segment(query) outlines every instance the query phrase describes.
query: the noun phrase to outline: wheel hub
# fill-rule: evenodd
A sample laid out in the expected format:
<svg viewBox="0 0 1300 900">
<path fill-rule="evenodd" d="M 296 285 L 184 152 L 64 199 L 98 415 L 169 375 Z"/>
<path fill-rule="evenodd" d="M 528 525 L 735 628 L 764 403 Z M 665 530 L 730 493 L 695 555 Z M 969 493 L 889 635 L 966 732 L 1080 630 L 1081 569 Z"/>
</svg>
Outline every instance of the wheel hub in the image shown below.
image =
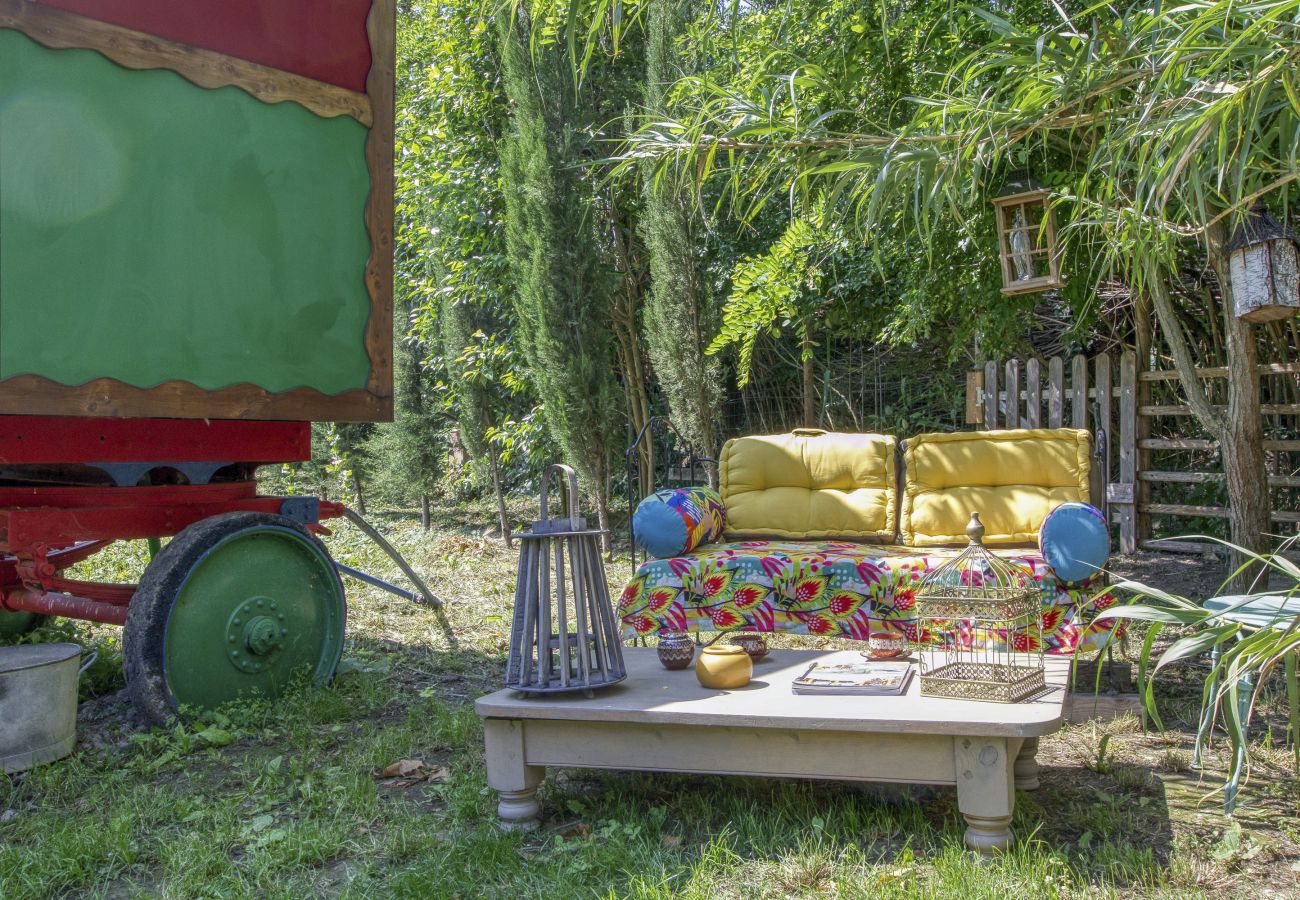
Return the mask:
<svg viewBox="0 0 1300 900">
<path fill-rule="evenodd" d="M 273 663 L 286 643 L 289 633 L 286 617 L 279 609 L 276 600 L 259 596 L 247 599 L 232 612 L 228 620 L 226 629 L 227 647 L 227 657 L 232 665 L 240 671 L 251 674 L 260 673 Z"/>
</svg>

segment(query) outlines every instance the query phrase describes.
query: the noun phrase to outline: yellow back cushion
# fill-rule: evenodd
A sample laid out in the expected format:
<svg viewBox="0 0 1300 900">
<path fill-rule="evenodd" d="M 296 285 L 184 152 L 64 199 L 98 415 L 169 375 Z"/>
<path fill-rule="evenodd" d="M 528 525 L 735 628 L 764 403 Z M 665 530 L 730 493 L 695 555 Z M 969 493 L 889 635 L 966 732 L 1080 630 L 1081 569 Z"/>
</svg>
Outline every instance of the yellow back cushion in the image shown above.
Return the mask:
<svg viewBox="0 0 1300 900">
<path fill-rule="evenodd" d="M 744 537 L 891 541 L 895 526 L 895 437 L 875 434 L 829 433 L 814 429 L 800 429 L 788 435 L 738 437 L 725 443 L 720 462 L 721 492 L 727 512 L 726 535 L 730 538 Z"/>
<path fill-rule="evenodd" d="M 965 530 L 971 512 L 979 512 L 986 529 L 986 544 L 1010 544 L 1036 541 L 1040 525 L 1050 511 L 1065 501 L 1089 501 L 1089 432 L 1071 429 L 1025 429 L 1015 430 L 921 435 L 906 441 L 904 455 L 905 482 L 900 527 L 902 542 L 909 546 L 929 546 L 967 542 Z"/>
</svg>

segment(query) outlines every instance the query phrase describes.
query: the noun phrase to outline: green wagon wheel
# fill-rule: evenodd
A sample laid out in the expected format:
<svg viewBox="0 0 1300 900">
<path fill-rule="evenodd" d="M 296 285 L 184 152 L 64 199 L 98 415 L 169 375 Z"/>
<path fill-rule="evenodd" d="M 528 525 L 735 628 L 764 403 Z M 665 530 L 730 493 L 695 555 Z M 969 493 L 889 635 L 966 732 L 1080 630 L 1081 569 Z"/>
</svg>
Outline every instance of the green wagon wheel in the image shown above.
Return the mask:
<svg viewBox="0 0 1300 900">
<path fill-rule="evenodd" d="M 45 617 L 41 614 L 25 611 L 0 610 L 0 642 L 6 642 L 22 636 L 33 630 L 41 624 Z"/>
<path fill-rule="evenodd" d="M 208 709 L 242 696 L 276 697 L 296 681 L 324 684 L 332 677 L 342 652 L 346 607 L 342 583 L 323 544 L 302 525 L 285 517 L 258 513 L 229 513 L 205 519 L 185 529 L 152 560 L 129 606 L 123 645 L 128 686 L 138 707 L 160 723 L 169 720 L 182 705 Z"/>
</svg>

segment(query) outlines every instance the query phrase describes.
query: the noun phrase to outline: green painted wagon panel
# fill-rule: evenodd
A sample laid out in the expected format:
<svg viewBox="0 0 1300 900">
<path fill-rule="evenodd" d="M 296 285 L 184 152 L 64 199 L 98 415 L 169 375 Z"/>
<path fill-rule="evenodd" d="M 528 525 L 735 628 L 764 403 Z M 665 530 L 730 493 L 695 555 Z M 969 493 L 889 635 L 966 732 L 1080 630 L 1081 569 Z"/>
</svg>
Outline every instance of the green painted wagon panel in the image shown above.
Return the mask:
<svg viewBox="0 0 1300 900">
<path fill-rule="evenodd" d="M 128 71 L 90 50 L 48 50 L 15 31 L 0 29 L 0 378 L 33 373 L 70 386 L 106 376 L 143 388 L 178 378 L 210 390 L 247 382 L 274 392 L 308 385 L 330 395 L 365 386 L 370 364 L 363 339 L 371 306 L 363 277 L 372 246 L 363 220 L 370 184 L 363 154 L 368 130 L 351 118 L 320 118 L 294 103 L 264 104 L 237 88 L 201 89 L 169 71 Z"/>
</svg>

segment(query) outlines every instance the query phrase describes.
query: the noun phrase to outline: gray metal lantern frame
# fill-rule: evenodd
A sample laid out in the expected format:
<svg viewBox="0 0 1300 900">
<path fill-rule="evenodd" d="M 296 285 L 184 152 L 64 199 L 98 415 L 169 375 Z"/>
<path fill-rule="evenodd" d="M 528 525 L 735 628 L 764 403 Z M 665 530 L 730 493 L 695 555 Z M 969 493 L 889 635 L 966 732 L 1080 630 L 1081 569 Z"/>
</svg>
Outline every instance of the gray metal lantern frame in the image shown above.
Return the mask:
<svg viewBox="0 0 1300 900">
<path fill-rule="evenodd" d="M 1020 702 L 1046 689 L 1041 616 L 1041 594 L 1028 570 L 998 557 L 982 545 L 985 529 L 976 512 L 966 528 L 970 543 L 959 555 L 923 578 L 916 595 L 918 639 L 929 629 L 940 631 L 950 628 L 953 622 L 966 623 L 973 633 L 971 647 L 945 642 L 944 646 L 919 645 L 921 695 L 1009 703 Z M 1018 632 L 1027 633 L 1035 650 L 1014 651 L 1013 636 Z M 965 579 L 964 574 L 979 572 L 979 579 Z"/>
<path fill-rule="evenodd" d="M 578 509 L 578 479 L 572 467 L 556 463 L 545 470 L 541 488 L 541 518 L 527 531 L 518 535 L 521 547 L 505 686 L 530 695 L 581 691 L 590 696 L 593 689 L 618 683 L 627 677 L 620 639 L 600 554 L 599 539 L 604 531 L 588 528 Z M 564 479 L 566 518 L 550 519 L 548 486 L 555 473 Z M 569 619 L 570 599 L 573 607 L 572 632 Z"/>
</svg>

